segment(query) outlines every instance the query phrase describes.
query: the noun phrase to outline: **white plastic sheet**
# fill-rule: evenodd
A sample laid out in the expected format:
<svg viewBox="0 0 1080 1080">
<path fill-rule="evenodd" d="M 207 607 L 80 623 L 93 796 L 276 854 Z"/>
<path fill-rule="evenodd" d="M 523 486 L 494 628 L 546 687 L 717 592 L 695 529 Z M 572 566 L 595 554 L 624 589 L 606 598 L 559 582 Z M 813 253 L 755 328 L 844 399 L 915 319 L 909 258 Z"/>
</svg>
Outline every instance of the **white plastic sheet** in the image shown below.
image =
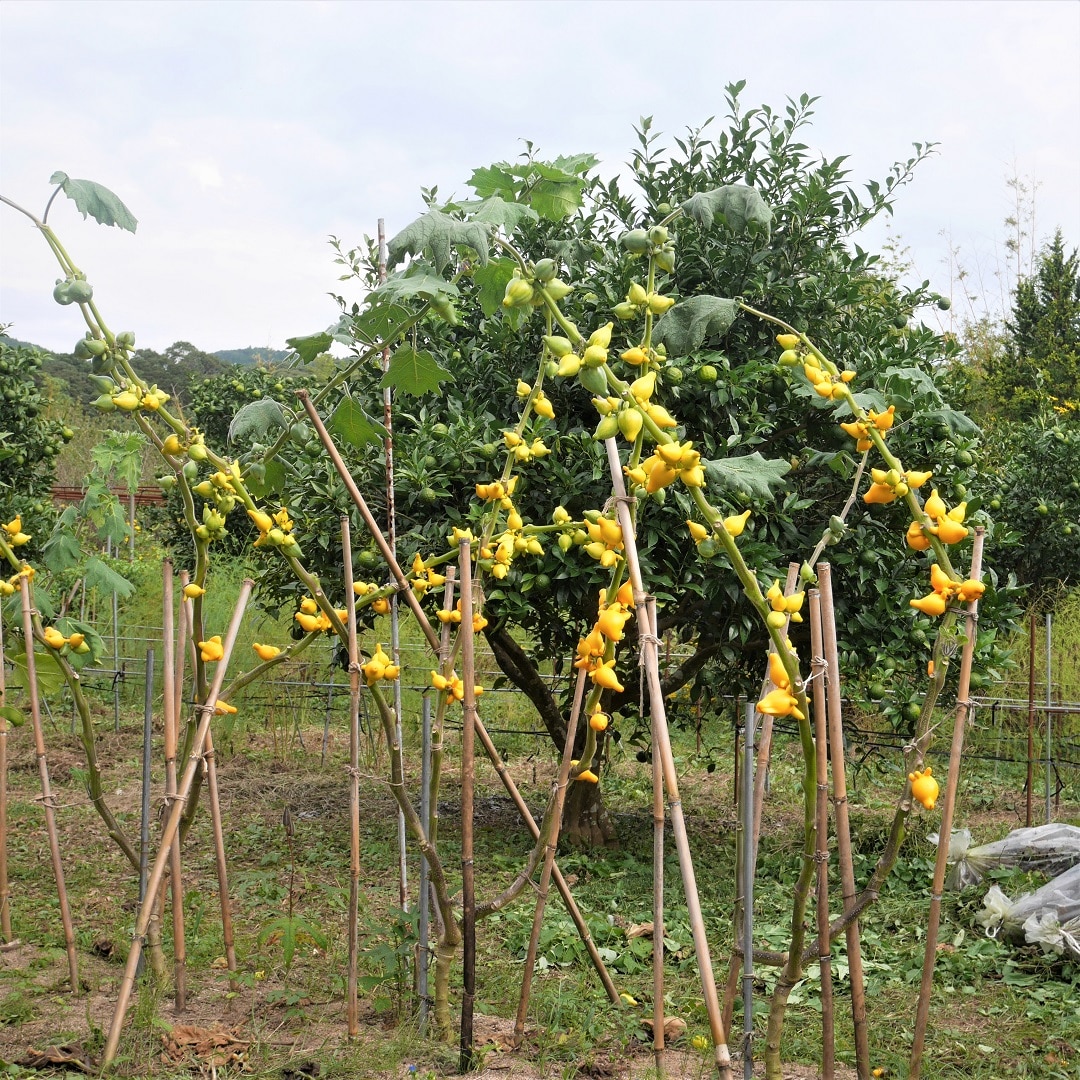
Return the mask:
<svg viewBox="0 0 1080 1080">
<path fill-rule="evenodd" d="M 1001 840 L 973 847 L 971 833 L 967 829 L 954 831 L 950 839 L 948 861 L 954 865 L 946 881 L 946 887 L 955 891 L 978 884 L 989 870 L 997 868 L 1016 868 L 1040 872 L 1052 877 L 1080 864 L 1080 827 L 1056 823 L 1014 830 Z M 935 834 L 928 838 L 936 843 L 939 837 Z"/>
<path fill-rule="evenodd" d="M 984 910 L 975 916 L 990 937 L 1000 935 L 1013 941 L 1039 945 L 1045 952 L 1057 954 L 1067 953 L 1080 959 L 1080 864 L 1054 878 L 1041 888 L 1011 901 L 997 885 L 991 886 L 984 901 Z"/>
</svg>

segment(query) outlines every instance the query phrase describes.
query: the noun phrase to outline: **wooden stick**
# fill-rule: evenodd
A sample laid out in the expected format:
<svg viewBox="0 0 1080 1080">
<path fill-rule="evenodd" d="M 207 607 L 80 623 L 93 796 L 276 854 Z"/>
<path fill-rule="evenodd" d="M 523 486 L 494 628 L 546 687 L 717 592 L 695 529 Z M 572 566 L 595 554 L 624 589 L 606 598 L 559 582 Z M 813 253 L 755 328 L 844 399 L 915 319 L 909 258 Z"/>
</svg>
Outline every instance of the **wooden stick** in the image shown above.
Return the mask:
<svg viewBox="0 0 1080 1080">
<path fill-rule="evenodd" d="M 462 637 L 463 722 L 461 748 L 461 826 L 463 987 L 461 1017 L 459 1072 L 466 1073 L 474 1067 L 473 1014 L 475 995 L 475 906 L 473 837 L 475 766 L 475 730 L 476 712 L 471 543 L 466 539 L 461 542 L 459 550 L 459 568 L 461 587 L 461 616 L 460 633 Z"/>
<path fill-rule="evenodd" d="M 221 811 L 212 729 L 208 726 L 203 745 L 203 754 L 207 791 L 210 807 L 223 936 L 228 971 L 230 972 L 229 989 L 235 991 L 240 987 L 234 976 L 238 968 L 235 948 L 223 823 Z M 194 630 L 194 606 L 192 600 L 186 599 L 183 605 L 194 662 L 194 650 L 196 646 Z"/>
<path fill-rule="evenodd" d="M 757 741 L 758 747 L 754 777 L 752 842 L 749 846 L 750 860 L 745 858 L 742 844 L 738 846 L 736 860 L 736 896 L 733 913 L 734 945 L 729 963 L 722 1004 L 722 1020 L 725 1031 L 731 1031 L 735 1000 L 739 991 L 740 969 L 746 961 L 741 948 L 743 896 L 747 892 L 742 875 L 755 873 L 757 852 L 762 824 L 765 793 L 771 756 L 773 716 L 759 713 L 760 721 Z M 794 561 L 789 564 L 783 595 L 791 595 L 797 587 L 800 564 Z M 735 742 L 736 801 L 740 798 L 738 780 L 740 766 L 738 717 L 736 715 Z M 767 671 L 761 686 L 761 698 L 772 688 Z M 769 652 L 775 651 L 770 644 Z"/>
<path fill-rule="evenodd" d="M 32 587 L 29 576 L 23 576 L 20 581 L 27 674 L 27 690 L 30 698 L 32 726 L 42 794 L 41 801 L 45 815 L 52 867 L 57 890 L 69 967 L 69 980 L 73 996 L 79 996 L 78 968 L 72 921 L 60 852 L 53 799 L 46 756 L 46 750 L 41 722 L 34 650 Z"/>
<path fill-rule="evenodd" d="M 693 863 L 679 791 L 678 780 L 666 719 L 666 709 L 659 674 L 659 638 L 645 602 L 645 595 L 634 533 L 617 446 L 614 438 L 605 441 L 616 502 L 618 519 L 622 530 L 626 561 L 635 601 L 637 622 L 650 694 L 650 711 L 654 718 L 666 792 L 701 982 L 714 1048 L 714 1060 L 719 1080 L 732 1080 L 731 1059 L 723 1026 L 710 953 L 703 920 Z"/>
<path fill-rule="evenodd" d="M 575 692 L 560 766 L 555 783 L 554 799 L 550 812 L 550 821 L 544 824 L 548 833 L 530 937 L 527 948 L 513 1040 L 515 1048 L 519 1046 L 523 1037 L 540 934 L 549 891 L 573 752 L 584 696 L 585 670 L 579 670 L 575 686 Z M 462 625 L 466 621 L 463 612 Z"/>
<path fill-rule="evenodd" d="M 827 684 L 828 740 L 832 771 L 834 812 L 844 915 L 848 914 L 857 903 L 850 833 L 849 806 L 847 800 L 840 671 L 830 564 L 821 561 L 816 567 L 819 583 L 822 631 Z M 869 1040 L 861 950 L 861 940 L 858 919 L 853 919 L 845 928 L 858 1080 L 870 1080 Z"/>
<path fill-rule="evenodd" d="M 253 585 L 252 579 L 244 579 L 223 645 L 223 655 L 217 666 L 206 700 L 198 709 L 201 715 L 195 735 L 193 748 L 178 788 L 178 798 L 171 806 L 159 849 L 149 876 L 147 899 L 141 906 L 119 993 L 116 1007 L 102 1057 L 101 1070 L 107 1070 L 115 1058 L 124 1021 L 134 985 L 135 971 L 152 910 L 155 895 L 163 877 L 171 846 L 179 828 L 183 808 L 201 761 L 205 740 L 211 724 L 218 695 L 224 682 L 227 667 Z"/>
<path fill-rule="evenodd" d="M 309 418 L 351 499 L 358 510 L 412 611 L 420 628 L 433 651 L 439 653 L 440 640 L 396 560 L 353 478 L 306 391 L 297 394 Z M 613 1004 L 620 1005 L 621 999 L 561 872 L 556 865 L 552 871 L 555 883 L 609 997 Z M 502 762 L 501 758 L 481 719 L 478 715 L 475 721 L 476 733 L 503 784 L 534 839 L 539 837 L 540 829 Z M 438 783 L 439 750 L 433 743 L 433 761 L 432 784 Z M 433 799 L 431 812 L 434 819 L 437 814 L 437 801 Z M 437 729 L 434 738 L 440 739 Z"/>
<path fill-rule="evenodd" d="M 11 920 L 10 889 L 8 875 L 7 850 L 7 758 L 8 726 L 2 711 L 6 694 L 4 668 L 3 622 L 0 615 L 0 934 L 5 944 L 14 944 Z"/>
<path fill-rule="evenodd" d="M 350 888 L 348 922 L 347 1026 L 349 1038 L 355 1038 L 359 1034 L 358 1011 L 358 905 L 360 872 L 359 751 L 360 671 L 355 603 L 353 601 L 353 567 L 349 516 L 342 514 L 340 521 L 344 578 L 347 614 L 350 704 L 349 783 L 350 801 Z"/>
<path fill-rule="evenodd" d="M 817 799 L 816 803 L 817 875 L 816 905 L 822 1014 L 822 1080 L 833 1080 L 835 1073 L 835 1032 L 831 960 L 828 876 L 828 757 L 825 676 L 826 666 L 823 646 L 820 593 L 817 588 L 808 591 L 811 638 L 811 670 L 816 762 Z"/>
<path fill-rule="evenodd" d="M 926 935 L 923 969 L 917 1008 L 913 1043 L 908 1074 L 911 1080 L 919 1080 L 929 1012 L 933 975 L 936 959 L 942 897 L 962 755 L 965 729 L 971 710 L 969 697 L 972 662 L 977 625 L 978 600 L 974 599 L 967 604 L 956 709 L 951 743 L 947 783 L 943 803 Z M 970 575 L 971 579 L 980 580 L 985 528 L 975 527 Z"/>
<path fill-rule="evenodd" d="M 650 716 L 651 740 L 651 761 L 653 796 L 653 1043 L 654 1065 L 658 1077 L 662 1078 L 665 1074 L 664 955 L 664 934 L 665 928 L 664 905 L 665 896 L 664 877 L 664 833 L 666 821 L 662 759 L 657 749 L 658 736 L 655 719 Z M 656 626 L 655 597 L 650 596 L 646 599 L 650 624 Z"/>
<path fill-rule="evenodd" d="M 163 567 L 163 733 L 165 764 L 165 806 L 169 808 L 176 797 L 177 714 L 176 671 L 177 656 L 174 629 L 174 577 L 172 559 L 165 559 Z M 174 958 L 174 1006 L 178 1013 L 186 1009 L 186 954 L 181 857 L 181 849 L 178 835 L 169 849 L 169 881 L 172 899 L 173 944 Z"/>
</svg>

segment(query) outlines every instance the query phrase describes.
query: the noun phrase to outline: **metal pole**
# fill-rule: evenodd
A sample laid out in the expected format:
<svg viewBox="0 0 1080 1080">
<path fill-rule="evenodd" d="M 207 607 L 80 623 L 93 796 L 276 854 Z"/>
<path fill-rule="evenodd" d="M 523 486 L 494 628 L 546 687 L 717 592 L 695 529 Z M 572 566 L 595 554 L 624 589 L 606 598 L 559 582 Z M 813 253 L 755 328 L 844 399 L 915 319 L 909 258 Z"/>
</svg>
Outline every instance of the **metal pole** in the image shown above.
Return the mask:
<svg viewBox="0 0 1080 1080">
<path fill-rule="evenodd" d="M 134 562 L 135 558 L 135 491 L 129 491 L 128 498 L 130 532 L 129 537 L 129 562 Z"/>
<path fill-rule="evenodd" d="M 417 968 L 417 993 L 419 1000 L 420 1031 L 422 1035 L 426 1032 L 429 1006 L 428 997 L 428 955 L 429 933 L 429 870 L 426 857 L 421 853 L 419 884 L 419 914 Z M 430 794 L 432 721 L 430 696 L 425 692 L 422 699 L 421 816 L 426 828 L 430 815 Z"/>
<path fill-rule="evenodd" d="M 1046 702 L 1047 706 L 1046 721 L 1046 748 L 1045 801 L 1045 818 L 1048 825 L 1052 819 L 1051 775 L 1052 771 L 1052 626 L 1052 614 L 1047 612 L 1045 618 L 1046 648 Z"/>
<path fill-rule="evenodd" d="M 754 732 L 756 705 L 749 701 L 745 708 L 741 810 L 743 822 L 743 883 L 744 887 L 743 936 L 743 1027 L 744 1031 L 743 1052 L 743 1072 L 745 1080 L 751 1080 L 753 1072 L 753 946 L 754 846 L 753 816 L 754 812 Z"/>
<path fill-rule="evenodd" d="M 1036 616 L 1032 612 L 1029 622 L 1029 643 L 1028 712 L 1027 757 L 1025 827 L 1031 828 L 1033 824 L 1034 743 L 1035 709 L 1035 669 L 1036 647 Z"/>
<path fill-rule="evenodd" d="M 150 837 L 150 802 L 153 705 L 154 653 L 153 649 L 147 649 L 145 663 L 144 717 L 140 837 L 139 883 L 139 900 L 141 904 L 145 896 L 148 872 Z M 140 952 L 136 975 L 142 975 L 145 962 L 145 952 Z"/>
<path fill-rule="evenodd" d="M 114 731 L 119 732 L 120 707 L 119 694 L 120 665 L 119 658 L 118 613 L 118 594 L 113 590 L 111 601 L 113 649 L 113 659 L 114 663 L 113 674 Z M 111 538 L 107 538 L 107 544 L 106 553 L 108 557 L 112 557 L 112 545 Z"/>
</svg>

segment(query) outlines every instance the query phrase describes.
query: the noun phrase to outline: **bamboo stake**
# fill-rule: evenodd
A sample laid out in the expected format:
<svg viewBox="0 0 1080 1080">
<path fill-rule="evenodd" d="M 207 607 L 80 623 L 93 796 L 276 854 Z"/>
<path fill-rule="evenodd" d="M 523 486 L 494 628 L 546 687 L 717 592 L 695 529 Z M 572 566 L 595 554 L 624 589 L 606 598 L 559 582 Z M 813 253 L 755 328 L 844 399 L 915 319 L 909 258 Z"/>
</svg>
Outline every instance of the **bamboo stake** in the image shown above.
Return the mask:
<svg viewBox="0 0 1080 1080">
<path fill-rule="evenodd" d="M 752 842 L 747 846 L 739 846 L 736 858 L 736 895 L 733 914 L 734 944 L 729 964 L 722 1005 L 722 1022 L 725 1031 L 731 1031 L 735 1000 L 738 994 L 741 967 L 745 964 L 741 946 L 743 914 L 743 897 L 747 890 L 743 880 L 746 874 L 753 876 L 756 871 L 756 860 L 761 828 L 771 752 L 773 716 L 759 713 L 760 721 L 757 756 L 754 778 L 752 822 L 750 826 Z M 800 563 L 792 561 L 789 565 L 784 590 L 784 596 L 793 594 L 797 585 Z M 735 785 L 736 802 L 740 799 L 739 772 L 740 766 L 738 717 L 736 716 L 734 761 L 736 778 Z M 762 681 L 761 698 L 772 688 L 767 672 Z M 770 644 L 769 652 L 775 651 Z"/>
<path fill-rule="evenodd" d="M 822 1080 L 833 1080 L 835 1073 L 835 1032 L 831 959 L 828 876 L 828 757 L 826 692 L 824 682 L 826 667 L 824 656 L 820 593 L 819 589 L 810 589 L 808 593 L 811 638 L 814 728 L 816 764 L 817 798 L 816 804 L 817 872 L 816 906 L 822 1015 Z"/>
<path fill-rule="evenodd" d="M 10 889 L 8 875 L 7 850 L 7 757 L 8 727 L 2 711 L 6 694 L 4 667 L 3 621 L 0 615 L 0 935 L 7 946 L 15 944 L 13 936 L 11 921 Z"/>
<path fill-rule="evenodd" d="M 253 585 L 252 579 L 244 579 L 223 645 L 223 655 L 218 664 L 205 702 L 198 706 L 200 716 L 193 747 L 178 788 L 178 799 L 172 803 L 161 841 L 148 881 L 148 898 L 141 906 L 119 993 L 116 1007 L 102 1057 L 101 1070 L 107 1070 L 115 1058 L 124 1021 L 134 985 L 135 971 L 151 915 L 153 899 L 163 877 L 171 846 L 179 828 L 183 808 L 201 761 L 205 740 L 211 724 L 218 695 L 224 682 L 227 667 Z"/>
<path fill-rule="evenodd" d="M 932 981 L 936 959 L 942 895 L 962 756 L 965 729 L 971 709 L 969 697 L 972 662 L 977 625 L 978 600 L 974 599 L 967 604 L 956 708 L 950 752 L 948 775 L 942 810 L 925 944 L 924 959 L 909 1069 L 909 1080 L 919 1080 L 932 990 Z M 980 580 L 985 528 L 977 525 L 974 535 L 970 578 Z"/>
<path fill-rule="evenodd" d="M 461 1016 L 459 1072 L 466 1073 L 474 1066 L 473 1019 L 475 992 L 475 908 L 473 835 L 475 766 L 475 724 L 476 716 L 471 545 L 468 539 L 461 541 L 459 552 L 459 567 L 461 586 L 461 612 L 463 705 L 463 722 L 461 748 L 461 826 L 463 987 Z"/>
<path fill-rule="evenodd" d="M 69 979 L 73 997 L 80 993 L 73 928 L 59 846 L 55 815 L 55 806 L 51 789 L 43 731 L 41 722 L 34 651 L 32 588 L 30 576 L 23 576 L 20 581 L 27 674 L 27 690 L 30 698 L 31 716 L 40 781 L 42 790 L 41 801 L 45 815 L 52 867 L 57 890 L 69 969 Z"/>
<path fill-rule="evenodd" d="M 664 935 L 665 929 L 664 906 L 665 895 L 664 880 L 664 833 L 666 821 L 662 759 L 657 749 L 658 734 L 655 718 L 651 717 L 651 764 L 653 795 L 653 1044 L 654 1064 L 658 1077 L 663 1078 L 665 1073 L 664 962 Z M 651 596 L 646 599 L 650 624 L 656 626 L 655 598 Z"/>
<path fill-rule="evenodd" d="M 211 728 L 207 728 L 203 744 L 203 756 L 207 791 L 210 807 L 223 936 L 229 979 L 230 990 L 235 991 L 240 987 L 234 976 L 238 968 L 235 948 L 228 875 L 216 764 L 216 757 Z M 193 657 L 196 646 L 194 630 L 194 602 L 189 599 L 183 603 Z"/>
<path fill-rule="evenodd" d="M 359 1034 L 358 1011 L 358 910 L 360 863 L 359 776 L 359 727 L 360 671 L 355 603 L 351 599 L 353 595 L 353 568 L 349 517 L 343 514 L 340 519 L 345 595 L 349 600 L 346 606 L 348 635 L 350 740 L 349 744 L 350 868 L 350 887 L 348 923 L 347 1024 L 348 1036 L 353 1039 Z"/>
<path fill-rule="evenodd" d="M 170 808 L 176 796 L 177 713 L 177 658 L 174 628 L 174 582 L 172 559 L 165 559 L 163 567 L 163 733 L 165 764 L 165 807 Z M 174 971 L 174 1006 L 178 1013 L 186 1009 L 186 951 L 180 842 L 177 836 L 169 850 L 169 881 L 172 899 Z"/>
<path fill-rule="evenodd" d="M 555 784 L 554 799 L 550 812 L 551 820 L 548 833 L 533 920 L 524 966 L 522 983 L 512 1045 L 519 1047 L 523 1037 L 538 946 L 558 842 L 561 819 L 575 742 L 584 695 L 585 671 L 579 670 L 575 686 L 575 691 L 559 770 Z M 461 621 L 464 626 L 465 618 L 464 613 Z"/>
<path fill-rule="evenodd" d="M 620 527 L 622 531 L 626 561 L 636 606 L 636 615 L 650 695 L 650 709 L 655 721 L 663 774 L 695 950 L 714 1048 L 714 1060 L 719 1080 L 731 1080 L 731 1058 L 722 1021 L 719 1002 L 679 791 L 677 774 L 666 719 L 666 710 L 659 675 L 659 638 L 645 602 L 645 594 L 632 521 L 617 446 L 613 438 L 605 441 Z"/>
<path fill-rule="evenodd" d="M 388 545 L 396 560 L 397 542 L 395 480 L 393 444 L 393 415 L 391 387 L 387 384 L 383 388 L 383 424 L 385 432 L 384 445 Z M 407 875 L 405 814 L 399 810 L 397 824 L 399 875 L 399 907 L 403 912 L 408 910 L 409 897 Z M 401 654 L 399 624 L 400 608 L 398 594 L 390 596 L 391 654 L 395 665 L 401 665 Z M 377 275 L 380 283 L 386 282 L 387 254 L 384 218 L 379 218 L 377 225 L 378 260 Z M 401 680 L 397 679 L 393 686 L 396 732 L 398 743 L 402 743 L 402 697 Z M 388 372 L 390 361 L 390 348 L 382 349 L 381 362 L 384 375 Z"/>
<path fill-rule="evenodd" d="M 847 799 L 840 672 L 830 563 L 820 561 L 815 568 L 818 575 L 826 678 L 827 682 L 828 739 L 832 770 L 833 803 L 844 915 L 848 915 L 857 902 L 850 833 L 849 806 Z M 851 1001 L 858 1080 L 870 1080 L 869 1040 L 861 950 L 861 939 L 858 919 L 852 919 L 844 929 L 851 990 Z"/>
<path fill-rule="evenodd" d="M 353 478 L 306 391 L 300 391 L 297 395 L 352 501 L 357 508 L 398 586 L 410 607 L 420 628 L 433 651 L 439 653 L 440 641 L 396 560 Z M 552 873 L 556 885 L 608 995 L 613 1004 L 621 1005 L 619 993 L 608 973 L 597 948 L 557 864 Z M 476 732 L 501 781 L 534 839 L 539 837 L 540 829 L 502 762 L 501 758 L 481 719 L 478 715 L 475 722 Z M 432 782 L 437 783 L 438 769 L 433 768 Z M 432 815 L 437 815 L 436 804 L 432 801 Z M 438 750 L 433 746 L 433 755 L 438 756 Z"/>
</svg>

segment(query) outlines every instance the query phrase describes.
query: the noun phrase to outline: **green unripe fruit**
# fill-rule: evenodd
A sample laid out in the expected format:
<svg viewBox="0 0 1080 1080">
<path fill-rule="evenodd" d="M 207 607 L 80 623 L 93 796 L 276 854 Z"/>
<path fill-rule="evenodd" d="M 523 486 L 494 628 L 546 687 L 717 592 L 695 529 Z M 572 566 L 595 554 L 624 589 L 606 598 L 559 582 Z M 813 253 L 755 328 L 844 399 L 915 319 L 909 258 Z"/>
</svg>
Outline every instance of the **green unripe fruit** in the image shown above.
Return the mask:
<svg viewBox="0 0 1080 1080">
<path fill-rule="evenodd" d="M 208 454 L 205 445 L 200 442 L 193 442 L 188 448 L 187 453 L 192 462 L 202 462 L 207 460 Z"/>
<path fill-rule="evenodd" d="M 91 351 L 87 340 L 84 338 L 78 340 L 73 350 L 74 357 L 79 360 L 90 360 L 94 355 Z"/>
<path fill-rule="evenodd" d="M 557 265 L 553 259 L 549 258 L 545 258 L 537 262 L 534 267 L 534 275 L 537 280 L 543 283 L 551 281 L 555 276 L 557 272 Z"/>
<path fill-rule="evenodd" d="M 616 318 L 622 321 L 627 321 L 636 317 L 638 313 L 638 309 L 636 305 L 625 301 L 614 306 L 612 311 Z"/>
<path fill-rule="evenodd" d="M 801 359 L 797 351 L 792 349 L 789 349 L 782 352 L 779 358 L 778 362 L 781 366 L 788 367 L 793 367 L 801 364 Z"/>
<path fill-rule="evenodd" d="M 124 348 L 129 349 L 134 348 L 135 342 L 135 336 L 133 332 L 129 331 L 123 331 L 117 335 L 116 340 L 118 345 Z"/>
<path fill-rule="evenodd" d="M 88 281 L 76 279 L 69 284 L 67 291 L 69 302 L 82 303 L 87 303 L 93 298 L 93 288 Z"/>
<path fill-rule="evenodd" d="M 714 558 L 718 552 L 718 546 L 715 540 L 711 537 L 705 537 L 697 546 L 698 553 L 702 558 L 709 559 Z"/>
<path fill-rule="evenodd" d="M 708 384 L 715 383 L 718 378 L 718 372 L 715 366 L 707 364 L 699 367 L 696 374 L 699 381 Z"/>
<path fill-rule="evenodd" d="M 567 552 L 573 544 L 573 541 L 571 535 L 567 533 L 561 533 L 557 540 L 557 544 L 561 551 Z"/>
<path fill-rule="evenodd" d="M 65 442 L 69 441 L 73 438 L 75 433 L 74 430 L 67 426 L 64 426 L 61 430 L 61 435 Z"/>
<path fill-rule="evenodd" d="M 206 499 L 212 499 L 215 493 L 215 488 L 209 480 L 205 480 L 194 486 L 193 491 L 197 494 Z"/>
<path fill-rule="evenodd" d="M 578 379 L 584 389 L 594 396 L 604 396 L 607 392 L 607 380 L 605 374 L 600 368 L 592 367 L 582 367 L 578 373 Z"/>
<path fill-rule="evenodd" d="M 681 367 L 673 366 L 665 369 L 662 376 L 664 381 L 672 385 L 678 385 L 682 383 L 684 378 L 684 373 Z"/>
<path fill-rule="evenodd" d="M 552 355 L 560 359 L 573 351 L 573 346 L 569 339 L 559 336 L 549 336 L 542 337 L 542 339 L 545 345 Z"/>
<path fill-rule="evenodd" d="M 183 476 L 188 483 L 192 484 L 197 480 L 198 474 L 198 464 L 194 461 L 189 461 L 184 464 L 182 470 Z"/>
<path fill-rule="evenodd" d="M 53 297 L 56 302 L 63 306 L 67 306 L 73 303 L 74 299 L 70 294 L 70 282 L 63 280 L 58 280 L 53 291 Z"/>
<path fill-rule="evenodd" d="M 107 393 L 111 394 L 116 391 L 117 385 L 113 379 L 107 376 L 92 374 L 89 377 L 94 386 L 102 393 Z"/>
<path fill-rule="evenodd" d="M 619 242 L 630 254 L 646 254 L 650 248 L 649 233 L 643 229 L 634 229 L 625 233 L 620 237 Z"/>
<path fill-rule="evenodd" d="M 431 426 L 431 432 L 434 437 L 441 439 L 446 438 L 449 434 L 449 428 L 445 423 L 437 422 Z"/>
<path fill-rule="evenodd" d="M 93 356 L 103 356 L 107 351 L 107 345 L 105 341 L 99 338 L 91 338 L 89 339 L 84 339 L 87 351 Z"/>
<path fill-rule="evenodd" d="M 913 701 L 909 701 L 904 707 L 902 712 L 904 719 L 910 723 L 917 722 L 921 714 L 921 708 L 918 702 Z"/>
<path fill-rule="evenodd" d="M 662 247 L 668 242 L 669 234 L 667 227 L 660 225 L 655 225 L 648 230 L 648 239 L 651 244 L 656 247 Z"/>
<path fill-rule="evenodd" d="M 176 485 L 177 481 L 176 477 L 170 473 L 156 478 L 156 481 L 163 491 L 168 492 Z"/>
<path fill-rule="evenodd" d="M 626 440 L 632 442 L 636 439 L 643 425 L 643 418 L 641 412 L 636 408 L 631 407 L 622 410 L 617 415 L 617 422 L 619 430 Z"/>
<path fill-rule="evenodd" d="M 938 309 L 944 311 L 948 311 L 951 307 L 951 300 L 945 297 L 939 297 L 936 302 Z"/>
<path fill-rule="evenodd" d="M 675 251 L 664 248 L 657 252 L 654 257 L 657 267 L 667 273 L 673 273 L 675 268 Z"/>
<path fill-rule="evenodd" d="M 656 210 L 660 215 L 665 216 L 672 214 L 672 208 L 669 203 L 663 202 L 657 205 Z"/>
<path fill-rule="evenodd" d="M 111 395 L 103 393 L 92 402 L 92 406 L 102 411 L 114 411 L 117 407 Z"/>
<path fill-rule="evenodd" d="M 875 700 L 880 700 L 885 696 L 886 690 L 885 686 L 879 682 L 875 682 L 869 685 L 868 692 L 870 697 Z"/>
<path fill-rule="evenodd" d="M 613 413 L 602 418 L 598 424 L 594 432 L 593 438 L 598 441 L 603 441 L 616 436 L 619 432 L 620 428 L 618 416 Z"/>
<path fill-rule="evenodd" d="M 968 450 L 958 450 L 954 457 L 955 463 L 959 466 L 965 467 L 973 464 L 973 456 Z"/>
<path fill-rule="evenodd" d="M 302 422 L 297 422 L 290 427 L 289 436 L 294 445 L 302 448 L 311 440 L 311 431 L 307 424 Z"/>
<path fill-rule="evenodd" d="M 552 300 L 557 302 L 566 297 L 569 293 L 573 291 L 573 286 L 558 279 L 554 279 L 544 285 L 545 290 Z"/>
</svg>

